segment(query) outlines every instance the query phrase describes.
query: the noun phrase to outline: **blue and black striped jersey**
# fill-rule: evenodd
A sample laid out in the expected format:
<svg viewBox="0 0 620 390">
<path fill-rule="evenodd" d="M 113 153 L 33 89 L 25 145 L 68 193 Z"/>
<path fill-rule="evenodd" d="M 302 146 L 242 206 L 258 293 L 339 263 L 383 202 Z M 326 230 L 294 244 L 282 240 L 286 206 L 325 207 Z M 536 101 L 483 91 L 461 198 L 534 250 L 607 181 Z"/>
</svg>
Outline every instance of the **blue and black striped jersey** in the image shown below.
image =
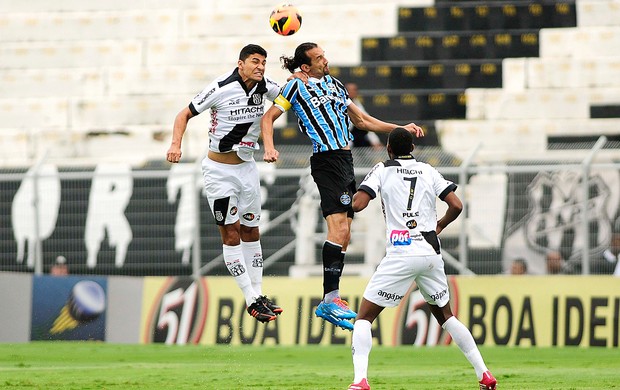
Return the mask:
<svg viewBox="0 0 620 390">
<path fill-rule="evenodd" d="M 275 99 L 274 104 L 284 112 L 292 108 L 297 117 L 300 131 L 311 139 L 314 153 L 336 150 L 346 147 L 352 139 L 350 131 L 350 120 L 347 114 L 347 107 L 351 102 L 345 87 L 340 81 L 326 74 L 322 79 L 309 78 L 307 85 L 297 78 L 291 80 L 283 87 L 279 96 Z"/>
</svg>

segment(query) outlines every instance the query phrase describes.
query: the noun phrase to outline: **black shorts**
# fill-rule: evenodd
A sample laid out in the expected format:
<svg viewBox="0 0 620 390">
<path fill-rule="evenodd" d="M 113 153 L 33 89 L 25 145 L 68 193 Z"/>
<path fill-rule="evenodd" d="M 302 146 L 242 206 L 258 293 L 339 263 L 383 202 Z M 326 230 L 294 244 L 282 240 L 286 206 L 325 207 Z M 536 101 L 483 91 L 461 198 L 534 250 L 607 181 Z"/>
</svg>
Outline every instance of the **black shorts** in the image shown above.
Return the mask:
<svg viewBox="0 0 620 390">
<path fill-rule="evenodd" d="M 321 206 L 323 217 L 342 212 L 346 212 L 349 218 L 353 218 L 352 200 L 356 189 L 352 154 L 350 150 L 343 150 L 338 150 L 323 152 L 314 154 L 310 159 L 311 173 L 320 195 L 321 202 Z"/>
</svg>

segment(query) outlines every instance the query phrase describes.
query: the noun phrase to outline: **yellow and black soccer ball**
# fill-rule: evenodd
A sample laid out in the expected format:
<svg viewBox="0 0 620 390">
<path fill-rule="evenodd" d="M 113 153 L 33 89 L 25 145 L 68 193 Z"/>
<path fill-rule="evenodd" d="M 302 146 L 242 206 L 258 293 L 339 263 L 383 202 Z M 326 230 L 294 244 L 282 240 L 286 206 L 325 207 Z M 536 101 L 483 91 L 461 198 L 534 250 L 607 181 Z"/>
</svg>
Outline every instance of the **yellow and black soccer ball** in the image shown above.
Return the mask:
<svg viewBox="0 0 620 390">
<path fill-rule="evenodd" d="M 293 35 L 300 29 L 302 22 L 302 17 L 297 7 L 289 3 L 283 3 L 275 8 L 271 13 L 269 21 L 270 21 L 270 25 L 274 32 L 280 35 L 287 36 Z"/>
</svg>

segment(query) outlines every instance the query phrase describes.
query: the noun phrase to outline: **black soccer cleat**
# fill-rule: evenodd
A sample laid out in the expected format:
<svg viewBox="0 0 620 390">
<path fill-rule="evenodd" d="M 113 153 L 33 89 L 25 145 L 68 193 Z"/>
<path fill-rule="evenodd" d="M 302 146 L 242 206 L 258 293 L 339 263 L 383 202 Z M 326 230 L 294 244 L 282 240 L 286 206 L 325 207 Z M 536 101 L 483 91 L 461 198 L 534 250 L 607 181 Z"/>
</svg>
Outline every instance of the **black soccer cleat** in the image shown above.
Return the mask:
<svg viewBox="0 0 620 390">
<path fill-rule="evenodd" d="M 276 315 L 259 299 L 258 299 L 248 307 L 247 311 L 251 316 L 255 318 L 260 322 L 266 323 L 267 322 L 272 321 L 276 319 Z"/>
<path fill-rule="evenodd" d="M 283 311 L 284 310 L 280 307 L 274 304 L 267 296 L 263 295 L 257 298 L 257 302 L 261 302 L 268 308 L 276 315 L 280 315 Z"/>
</svg>

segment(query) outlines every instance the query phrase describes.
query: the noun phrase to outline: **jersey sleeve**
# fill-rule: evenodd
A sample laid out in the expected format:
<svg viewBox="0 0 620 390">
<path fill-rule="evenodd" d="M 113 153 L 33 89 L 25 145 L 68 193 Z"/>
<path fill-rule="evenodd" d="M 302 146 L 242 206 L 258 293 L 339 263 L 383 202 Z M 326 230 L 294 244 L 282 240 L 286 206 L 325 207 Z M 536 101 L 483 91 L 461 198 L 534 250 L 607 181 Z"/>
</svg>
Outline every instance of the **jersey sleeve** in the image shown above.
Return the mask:
<svg viewBox="0 0 620 390">
<path fill-rule="evenodd" d="M 266 97 L 269 101 L 273 101 L 279 96 L 281 87 L 278 83 L 271 79 L 266 77 L 265 79 L 266 83 L 267 90 Z"/>
<path fill-rule="evenodd" d="M 442 201 L 446 197 L 448 193 L 456 191 L 457 187 L 454 183 L 450 181 L 445 179 L 435 168 L 431 167 L 430 169 L 432 174 L 433 180 L 433 184 L 435 195 L 439 197 Z"/>
<path fill-rule="evenodd" d="M 290 109 L 296 100 L 299 92 L 299 86 L 302 81 L 296 78 L 295 78 L 286 83 L 281 91 L 279 95 L 274 101 L 274 105 L 284 112 Z"/>
<path fill-rule="evenodd" d="M 383 171 L 385 166 L 383 162 L 377 163 L 365 177 L 357 190 L 367 192 L 373 200 L 381 190 L 381 175 Z"/>
<path fill-rule="evenodd" d="M 217 83 L 214 82 L 210 84 L 197 95 L 193 98 L 189 105 L 190 110 L 194 116 L 199 114 L 209 108 L 213 107 L 217 100 L 218 92 L 219 88 Z"/>
</svg>

